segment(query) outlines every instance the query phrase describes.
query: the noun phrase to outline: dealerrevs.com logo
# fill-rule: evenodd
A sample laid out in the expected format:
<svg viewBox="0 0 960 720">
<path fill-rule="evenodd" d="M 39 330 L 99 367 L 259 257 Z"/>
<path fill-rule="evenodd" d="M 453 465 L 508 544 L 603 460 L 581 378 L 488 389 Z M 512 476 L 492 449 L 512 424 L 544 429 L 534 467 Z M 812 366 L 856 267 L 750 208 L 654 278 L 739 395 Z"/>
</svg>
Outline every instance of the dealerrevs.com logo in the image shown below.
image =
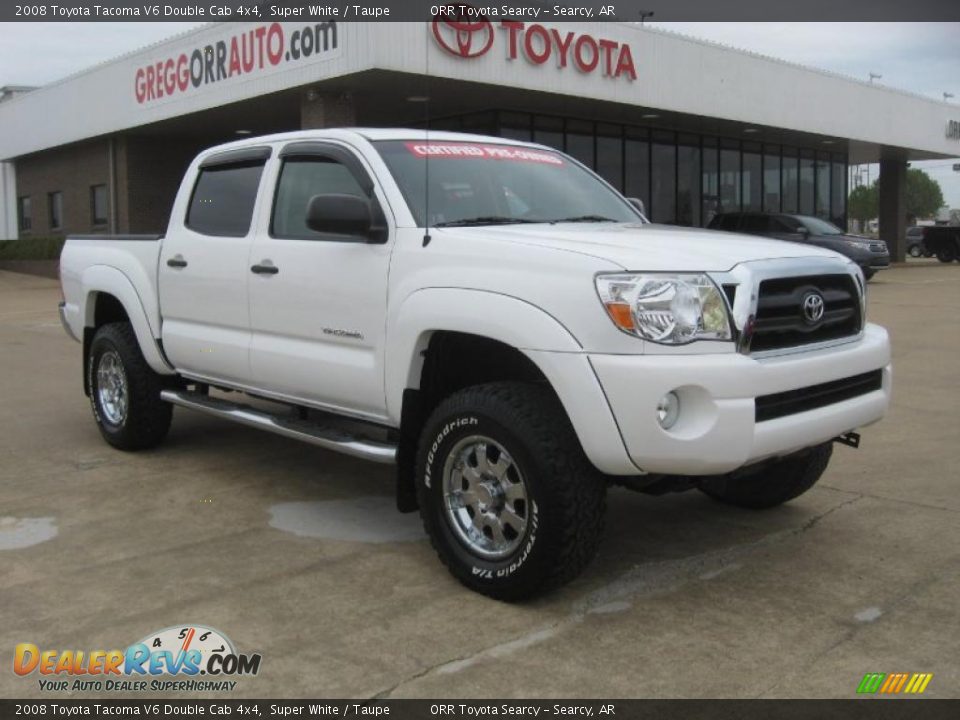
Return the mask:
<svg viewBox="0 0 960 720">
<path fill-rule="evenodd" d="M 15 674 L 22 677 L 38 675 L 39 690 L 53 692 L 95 691 L 99 692 L 150 691 L 232 691 L 238 683 L 231 678 L 239 676 L 256 676 L 260 671 L 261 655 L 237 653 L 232 642 L 222 633 L 205 625 L 184 625 L 170 627 L 151 634 L 124 649 L 102 650 L 42 649 L 34 643 L 21 643 L 15 646 L 13 668 Z"/>
<path fill-rule="evenodd" d="M 613 78 L 625 77 L 636 81 L 637 71 L 629 44 L 606 38 L 597 38 L 590 34 L 514 21 L 503 21 L 496 27 L 483 16 L 472 14 L 433 19 L 432 34 L 438 46 L 448 53 L 459 58 L 472 59 L 486 55 L 497 41 L 504 46 L 506 60 L 516 60 L 521 56 L 532 65 L 552 65 L 562 70 L 571 67 L 584 74 L 596 74 Z"/>
</svg>

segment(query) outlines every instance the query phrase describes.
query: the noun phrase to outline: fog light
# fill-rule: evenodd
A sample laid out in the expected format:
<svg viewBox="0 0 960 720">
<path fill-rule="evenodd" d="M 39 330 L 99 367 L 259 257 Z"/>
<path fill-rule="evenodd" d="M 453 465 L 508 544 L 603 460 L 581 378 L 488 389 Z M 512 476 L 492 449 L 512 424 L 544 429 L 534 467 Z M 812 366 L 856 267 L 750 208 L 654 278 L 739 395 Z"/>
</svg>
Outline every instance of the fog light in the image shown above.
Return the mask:
<svg viewBox="0 0 960 720">
<path fill-rule="evenodd" d="M 673 392 L 669 392 L 660 399 L 657 408 L 657 416 L 659 424 L 665 429 L 668 429 L 674 425 L 678 418 L 680 406 L 679 397 Z"/>
</svg>

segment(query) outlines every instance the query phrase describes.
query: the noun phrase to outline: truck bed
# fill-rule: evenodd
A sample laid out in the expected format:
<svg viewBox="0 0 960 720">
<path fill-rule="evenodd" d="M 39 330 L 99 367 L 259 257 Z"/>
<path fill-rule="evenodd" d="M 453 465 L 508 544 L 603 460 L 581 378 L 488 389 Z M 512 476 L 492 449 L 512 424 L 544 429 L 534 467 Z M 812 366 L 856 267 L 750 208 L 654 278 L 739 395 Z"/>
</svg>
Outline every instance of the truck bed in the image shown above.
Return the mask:
<svg viewBox="0 0 960 720">
<path fill-rule="evenodd" d="M 162 245 L 162 235 L 132 235 L 72 235 L 67 237 L 60 258 L 60 276 L 65 300 L 64 317 L 78 337 L 82 336 L 84 321 L 80 313 L 91 275 L 106 273 L 119 273 L 119 281 L 127 280 L 144 308 L 153 336 L 159 338 L 161 325 L 158 298 L 157 273 L 159 256 Z"/>
</svg>

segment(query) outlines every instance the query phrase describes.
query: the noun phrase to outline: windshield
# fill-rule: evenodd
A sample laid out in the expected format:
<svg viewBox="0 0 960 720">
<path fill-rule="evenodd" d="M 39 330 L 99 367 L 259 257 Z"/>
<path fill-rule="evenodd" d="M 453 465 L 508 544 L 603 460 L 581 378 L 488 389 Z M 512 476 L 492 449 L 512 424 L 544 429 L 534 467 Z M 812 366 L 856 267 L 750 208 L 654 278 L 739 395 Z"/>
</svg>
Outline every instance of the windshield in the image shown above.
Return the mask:
<svg viewBox="0 0 960 720">
<path fill-rule="evenodd" d="M 841 229 L 829 222 L 816 217 L 802 216 L 797 218 L 810 232 L 813 235 L 842 235 L 845 233 Z"/>
<path fill-rule="evenodd" d="M 401 190 L 418 225 L 423 228 L 429 211 L 429 226 L 484 225 L 522 223 L 579 222 L 640 222 L 641 216 L 624 199 L 590 173 L 562 154 L 528 147 L 468 142 L 382 141 L 374 143 Z M 428 199 L 424 190 L 428 181 L 430 190 Z"/>
</svg>

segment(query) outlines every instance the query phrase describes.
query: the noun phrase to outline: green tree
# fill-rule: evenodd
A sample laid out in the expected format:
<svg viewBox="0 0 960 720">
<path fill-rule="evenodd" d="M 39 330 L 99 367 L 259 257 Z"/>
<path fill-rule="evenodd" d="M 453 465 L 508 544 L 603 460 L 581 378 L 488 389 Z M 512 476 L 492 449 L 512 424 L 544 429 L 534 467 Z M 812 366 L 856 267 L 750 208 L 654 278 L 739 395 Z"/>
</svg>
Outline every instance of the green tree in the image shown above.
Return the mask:
<svg viewBox="0 0 960 720">
<path fill-rule="evenodd" d="M 905 198 L 906 211 L 909 219 L 932 218 L 944 204 L 943 194 L 939 183 L 922 170 L 910 168 L 907 172 Z"/>
<path fill-rule="evenodd" d="M 878 216 L 878 208 L 879 204 L 878 199 L 879 194 L 877 182 L 876 181 L 870 185 L 861 185 L 855 188 L 849 195 L 847 208 L 849 217 L 858 221 L 862 224 Z"/>
</svg>

